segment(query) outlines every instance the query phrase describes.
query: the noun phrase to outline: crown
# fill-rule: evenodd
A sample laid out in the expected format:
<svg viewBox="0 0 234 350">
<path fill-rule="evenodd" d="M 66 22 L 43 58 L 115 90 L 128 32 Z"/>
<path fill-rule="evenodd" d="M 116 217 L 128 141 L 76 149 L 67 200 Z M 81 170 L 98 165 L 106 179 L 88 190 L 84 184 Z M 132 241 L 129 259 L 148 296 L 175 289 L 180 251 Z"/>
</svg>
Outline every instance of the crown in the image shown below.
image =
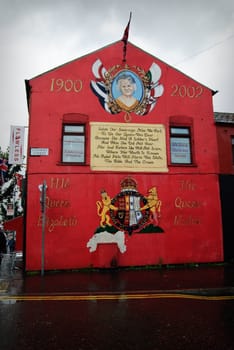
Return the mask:
<svg viewBox="0 0 234 350">
<path fill-rule="evenodd" d="M 121 191 L 128 191 L 126 190 L 136 191 L 137 189 L 137 183 L 133 178 L 127 177 L 122 180 L 120 186 L 121 184 Z"/>
</svg>

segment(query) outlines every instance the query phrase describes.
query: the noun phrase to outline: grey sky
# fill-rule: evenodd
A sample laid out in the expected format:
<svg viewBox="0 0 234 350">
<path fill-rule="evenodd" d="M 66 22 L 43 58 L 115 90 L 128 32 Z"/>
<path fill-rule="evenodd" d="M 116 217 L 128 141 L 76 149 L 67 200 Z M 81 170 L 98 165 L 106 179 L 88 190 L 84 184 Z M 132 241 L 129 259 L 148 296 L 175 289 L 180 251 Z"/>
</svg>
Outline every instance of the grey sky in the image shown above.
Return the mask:
<svg viewBox="0 0 234 350">
<path fill-rule="evenodd" d="M 132 18 L 129 35 L 129 41 L 214 90 L 220 90 L 213 98 L 215 112 L 234 112 L 234 71 L 233 67 L 234 57 L 234 0 L 131 0 L 125 1 L 101 0 L 97 1 L 89 0 L 0 0 L 0 41 L 1 55 L 0 74 L 1 78 L 0 93 L 1 123 L 0 145 L 3 151 L 9 145 L 10 125 L 28 125 L 28 117 L 24 81 L 55 67 L 121 39 L 128 20 L 130 11 L 132 11 Z"/>
</svg>

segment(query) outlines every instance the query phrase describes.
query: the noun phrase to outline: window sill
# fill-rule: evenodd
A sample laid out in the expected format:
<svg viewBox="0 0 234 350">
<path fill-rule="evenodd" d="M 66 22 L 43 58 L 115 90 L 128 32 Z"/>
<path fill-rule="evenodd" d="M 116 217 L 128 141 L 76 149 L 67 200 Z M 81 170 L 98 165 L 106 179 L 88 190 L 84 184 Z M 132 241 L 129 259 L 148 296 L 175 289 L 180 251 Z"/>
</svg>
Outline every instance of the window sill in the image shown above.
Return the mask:
<svg viewBox="0 0 234 350">
<path fill-rule="evenodd" d="M 190 164 L 183 164 L 177 163 L 179 164 L 174 163 L 170 163 L 169 165 L 168 163 L 168 167 L 190 167 L 188 168 L 192 167 L 191 168 L 197 167 L 197 164 L 196 163 Z"/>
<path fill-rule="evenodd" d="M 59 166 L 74 166 L 85 167 L 89 166 L 89 164 L 83 163 L 63 162 L 57 162 L 56 165 Z"/>
</svg>

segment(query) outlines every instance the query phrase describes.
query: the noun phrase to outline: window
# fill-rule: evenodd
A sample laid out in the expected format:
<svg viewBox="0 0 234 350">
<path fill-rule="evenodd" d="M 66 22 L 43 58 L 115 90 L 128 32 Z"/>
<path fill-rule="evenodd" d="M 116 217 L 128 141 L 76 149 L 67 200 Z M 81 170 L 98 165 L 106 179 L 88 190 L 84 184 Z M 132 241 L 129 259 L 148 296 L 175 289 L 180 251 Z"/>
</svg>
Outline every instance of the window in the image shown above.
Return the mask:
<svg viewBox="0 0 234 350">
<path fill-rule="evenodd" d="M 85 162 L 85 124 L 64 124 L 63 126 L 62 145 L 62 162 L 65 163 L 79 163 L 84 164 Z"/>
<path fill-rule="evenodd" d="M 232 147 L 232 163 L 234 166 L 234 136 L 231 137 Z"/>
<path fill-rule="evenodd" d="M 190 127 L 172 126 L 170 128 L 170 145 L 171 163 L 174 164 L 192 164 L 192 160 L 191 139 L 191 131 Z"/>
</svg>

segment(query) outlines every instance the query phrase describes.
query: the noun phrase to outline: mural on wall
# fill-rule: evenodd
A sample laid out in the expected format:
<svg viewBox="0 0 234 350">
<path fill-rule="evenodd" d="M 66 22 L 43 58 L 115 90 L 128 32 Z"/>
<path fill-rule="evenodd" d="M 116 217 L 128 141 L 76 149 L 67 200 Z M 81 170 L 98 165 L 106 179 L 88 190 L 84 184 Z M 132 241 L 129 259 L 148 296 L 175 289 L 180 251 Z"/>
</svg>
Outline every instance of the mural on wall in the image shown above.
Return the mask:
<svg viewBox="0 0 234 350">
<path fill-rule="evenodd" d="M 111 114 L 115 114 L 125 111 L 125 121 L 128 122 L 131 120 L 130 113 L 133 112 L 138 115 L 143 116 L 151 112 L 155 106 L 159 97 L 163 94 L 164 89 L 159 80 L 161 76 L 161 69 L 154 61 L 148 71 L 146 71 L 138 66 L 120 65 L 116 65 L 107 70 L 103 65 L 100 59 L 97 59 L 92 66 L 92 71 L 96 80 L 92 80 L 90 84 L 92 90 L 99 100 L 104 109 Z"/>
<path fill-rule="evenodd" d="M 92 170 L 98 170 L 134 172 L 168 172 L 167 161 L 166 138 L 166 133 L 165 126 L 161 124 L 151 124 L 151 125 L 140 123 L 115 123 L 111 122 L 107 123 L 94 122 L 90 122 L 90 149 L 90 166 Z"/>
<path fill-rule="evenodd" d="M 163 229 L 159 226 L 159 222 L 161 214 L 162 201 L 159 199 L 156 187 L 150 188 L 146 196 L 139 193 L 137 189 L 137 183 L 133 178 L 130 177 L 122 179 L 121 183 L 121 191 L 113 198 L 110 197 L 106 190 L 101 190 L 101 200 L 96 201 L 97 213 L 100 219 L 100 224 L 93 236 L 87 243 L 87 247 L 91 253 L 96 250 L 98 244 L 111 243 L 116 243 L 121 253 L 126 252 L 125 234 L 131 235 L 135 233 L 139 234 L 150 233 L 164 233 Z"/>
</svg>

